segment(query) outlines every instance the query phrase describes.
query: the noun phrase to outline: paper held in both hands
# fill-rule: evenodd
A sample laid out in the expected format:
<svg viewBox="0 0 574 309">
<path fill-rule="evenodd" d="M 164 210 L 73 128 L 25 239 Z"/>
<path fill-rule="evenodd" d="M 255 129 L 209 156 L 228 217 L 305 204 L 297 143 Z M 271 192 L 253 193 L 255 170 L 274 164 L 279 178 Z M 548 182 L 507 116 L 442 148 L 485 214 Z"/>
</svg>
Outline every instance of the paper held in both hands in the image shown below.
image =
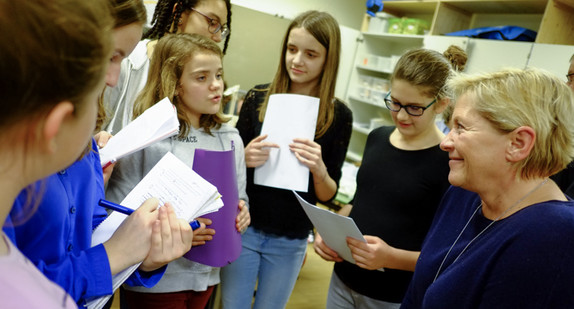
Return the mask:
<svg viewBox="0 0 574 309">
<path fill-rule="evenodd" d="M 177 217 L 189 221 L 209 213 L 219 210 L 223 205 L 221 197 L 216 187 L 208 182 L 196 173 L 187 165 L 172 154 L 168 152 L 148 173 L 120 204 L 135 210 L 148 198 L 155 197 L 160 200 L 160 206 L 169 201 L 174 208 Z M 109 217 L 96 228 L 92 236 L 92 247 L 108 240 L 119 226 L 128 216 L 117 212 L 112 212 Z M 113 287 L 114 291 L 136 270 L 139 263 L 113 276 Z M 102 308 L 111 295 L 94 299 L 88 303 L 88 308 Z"/>
<path fill-rule="evenodd" d="M 304 138 L 314 140 L 317 119 L 319 107 L 319 99 L 315 97 L 293 94 L 274 94 L 270 96 L 260 135 L 268 135 L 265 141 L 277 144 L 280 148 L 271 148 L 268 160 L 262 165 L 256 168 L 254 172 L 254 183 L 260 185 L 304 192 L 308 192 L 309 172 L 308 167 L 299 162 L 295 155 L 289 148 L 289 144 L 293 143 L 293 138 Z"/>
<path fill-rule="evenodd" d="M 294 191 L 293 192 L 310 220 L 321 236 L 326 245 L 338 253 L 340 257 L 351 263 L 355 263 L 346 241 L 346 237 L 350 237 L 367 242 L 366 241 L 354 222 L 352 218 L 339 215 L 328 210 L 320 208 L 309 203 L 302 198 Z"/>
<path fill-rule="evenodd" d="M 356 263 L 346 242 L 346 237 L 351 237 L 366 242 L 366 241 L 352 218 L 340 215 L 325 209 L 320 208 L 309 203 L 302 198 L 293 190 L 294 194 L 303 208 L 303 209 L 327 246 L 337 252 L 340 257 L 349 262 L 354 264 Z M 377 270 L 380 271 L 384 271 L 384 267 Z"/>
<path fill-rule="evenodd" d="M 106 146 L 99 150 L 101 162 L 102 166 L 142 149 L 154 143 L 174 135 L 178 133 L 179 127 L 179 123 L 176 110 L 167 97 L 149 108 L 110 139 Z"/>
</svg>

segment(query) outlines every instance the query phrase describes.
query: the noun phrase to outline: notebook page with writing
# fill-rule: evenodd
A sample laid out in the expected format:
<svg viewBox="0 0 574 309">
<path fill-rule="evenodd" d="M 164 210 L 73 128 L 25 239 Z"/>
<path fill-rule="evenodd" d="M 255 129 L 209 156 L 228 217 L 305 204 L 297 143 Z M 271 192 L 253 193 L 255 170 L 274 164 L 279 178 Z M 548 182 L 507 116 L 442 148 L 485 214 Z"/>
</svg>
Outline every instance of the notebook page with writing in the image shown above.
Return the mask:
<svg viewBox="0 0 574 309">
<path fill-rule="evenodd" d="M 160 206 L 169 201 L 173 207 L 178 218 L 190 221 L 204 214 L 216 211 L 224 205 L 217 188 L 205 180 L 169 151 L 148 173 L 126 197 L 120 204 L 124 206 L 135 210 L 148 198 L 155 197 L 160 200 Z M 92 235 L 92 247 L 108 240 L 127 216 L 118 212 L 112 212 L 94 231 Z M 137 268 L 139 264 L 131 267 L 113 276 L 113 286 L 114 292 Z M 87 304 L 90 309 L 102 308 L 111 295 L 92 300 Z"/>
</svg>

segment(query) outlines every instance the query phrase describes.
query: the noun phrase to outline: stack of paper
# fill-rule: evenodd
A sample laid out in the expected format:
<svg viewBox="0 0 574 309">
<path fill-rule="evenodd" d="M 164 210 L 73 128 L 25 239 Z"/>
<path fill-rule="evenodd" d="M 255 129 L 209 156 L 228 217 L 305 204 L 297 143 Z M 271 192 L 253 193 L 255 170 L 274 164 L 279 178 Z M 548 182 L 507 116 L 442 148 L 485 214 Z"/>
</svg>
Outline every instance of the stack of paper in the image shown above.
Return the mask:
<svg viewBox="0 0 574 309">
<path fill-rule="evenodd" d="M 141 115 L 130 123 L 109 140 L 106 146 L 100 149 L 100 157 L 102 166 L 142 149 L 156 142 L 177 134 L 179 129 L 179 123 L 176 110 L 167 97 L 148 109 Z"/>
<path fill-rule="evenodd" d="M 160 206 L 169 201 L 174 208 L 177 216 L 185 220 L 190 221 L 203 215 L 217 211 L 224 205 L 217 188 L 205 180 L 169 151 L 150 171 L 126 197 L 120 204 L 135 210 L 148 198 L 155 197 L 160 200 Z M 108 240 L 127 216 L 120 213 L 114 212 L 96 228 L 92 236 L 92 247 Z M 137 268 L 139 264 L 131 267 L 113 276 L 113 284 L 114 292 Z M 112 295 L 98 298 L 88 303 L 88 308 L 101 308 Z"/>
</svg>

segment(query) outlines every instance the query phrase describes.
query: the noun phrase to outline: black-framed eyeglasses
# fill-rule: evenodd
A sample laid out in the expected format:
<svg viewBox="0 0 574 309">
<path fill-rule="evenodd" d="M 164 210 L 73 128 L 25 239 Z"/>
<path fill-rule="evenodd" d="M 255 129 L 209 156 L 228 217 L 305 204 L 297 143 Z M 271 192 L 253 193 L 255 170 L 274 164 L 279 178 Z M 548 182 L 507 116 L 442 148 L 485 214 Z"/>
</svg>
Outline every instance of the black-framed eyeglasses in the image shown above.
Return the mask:
<svg viewBox="0 0 574 309">
<path fill-rule="evenodd" d="M 390 99 L 390 90 L 385 97 L 384 100 L 386 106 L 389 110 L 395 112 L 399 112 L 403 107 L 407 113 L 412 116 L 422 116 L 425 110 L 429 108 L 431 106 L 436 102 L 436 98 L 429 104 L 425 107 L 413 105 L 403 105 Z"/>
<path fill-rule="evenodd" d="M 574 78 L 573 79 L 574 73 L 570 73 L 566 75 L 567 83 L 572 83 Z"/>
<path fill-rule="evenodd" d="M 221 37 L 224 38 L 229 34 L 229 29 L 227 26 L 223 25 L 217 20 L 208 16 L 194 8 L 190 8 L 194 11 L 206 18 L 206 20 L 208 23 L 208 31 L 213 34 L 215 34 L 220 31 L 221 31 Z"/>
</svg>

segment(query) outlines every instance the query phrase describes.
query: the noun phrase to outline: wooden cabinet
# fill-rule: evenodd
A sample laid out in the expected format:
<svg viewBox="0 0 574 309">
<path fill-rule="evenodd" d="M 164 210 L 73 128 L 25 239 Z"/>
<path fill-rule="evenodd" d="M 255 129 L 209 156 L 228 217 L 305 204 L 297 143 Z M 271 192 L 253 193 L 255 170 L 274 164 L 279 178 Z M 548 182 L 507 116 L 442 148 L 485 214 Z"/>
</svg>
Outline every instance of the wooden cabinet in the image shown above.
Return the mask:
<svg viewBox="0 0 574 309">
<path fill-rule="evenodd" d="M 399 17 L 419 18 L 425 20 L 431 25 L 430 30 L 430 35 L 440 35 L 451 32 L 462 30 L 489 26 L 512 25 L 524 27 L 538 32 L 536 43 L 574 45 L 574 0 L 499 0 L 495 1 L 487 0 L 472 1 L 466 0 L 421 0 L 417 1 L 384 1 L 383 11 Z"/>
</svg>

